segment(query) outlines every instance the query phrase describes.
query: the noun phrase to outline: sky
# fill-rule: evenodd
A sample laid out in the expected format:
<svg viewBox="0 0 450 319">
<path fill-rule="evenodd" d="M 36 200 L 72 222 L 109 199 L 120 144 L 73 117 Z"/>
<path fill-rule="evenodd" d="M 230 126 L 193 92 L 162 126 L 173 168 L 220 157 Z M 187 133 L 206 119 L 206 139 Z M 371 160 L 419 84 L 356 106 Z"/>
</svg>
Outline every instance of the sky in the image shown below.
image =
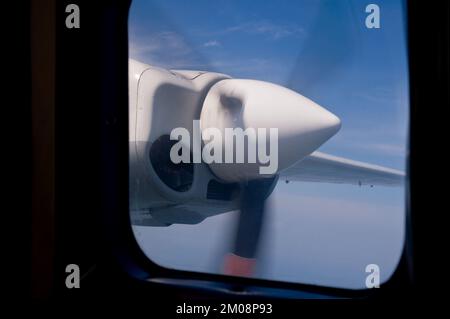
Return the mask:
<svg viewBox="0 0 450 319">
<path fill-rule="evenodd" d="M 403 1 L 371 1 L 380 7 L 381 29 L 366 29 L 365 22 L 367 1 L 252 1 L 248 0 L 228 1 L 142 1 L 132 2 L 129 19 L 129 56 L 144 63 L 171 69 L 190 69 L 216 71 L 238 78 L 247 78 L 268 81 L 288 87 L 311 99 L 337 115 L 343 123 L 339 133 L 320 148 L 322 152 L 397 169 L 404 170 L 407 146 L 408 111 L 409 107 L 406 38 Z M 379 264 L 382 281 L 388 279 L 397 265 L 404 239 L 404 187 L 365 187 L 311 183 L 293 182 L 288 184 L 279 183 L 270 198 L 270 207 L 263 234 L 256 277 L 268 279 L 350 288 L 363 288 L 366 276 L 365 265 L 373 263 Z M 133 227 L 139 243 L 149 258 L 166 267 L 206 272 L 220 272 L 223 255 L 229 249 L 236 213 L 232 212 L 207 219 L 198 225 L 173 225 L 167 228 Z"/>
</svg>

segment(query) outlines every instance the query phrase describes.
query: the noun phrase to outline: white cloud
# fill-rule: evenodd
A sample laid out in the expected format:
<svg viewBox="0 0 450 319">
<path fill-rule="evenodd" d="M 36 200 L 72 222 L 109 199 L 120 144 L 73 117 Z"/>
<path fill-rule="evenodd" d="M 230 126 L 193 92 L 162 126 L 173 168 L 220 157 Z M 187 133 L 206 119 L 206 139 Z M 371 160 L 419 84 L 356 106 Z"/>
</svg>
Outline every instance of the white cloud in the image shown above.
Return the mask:
<svg viewBox="0 0 450 319">
<path fill-rule="evenodd" d="M 175 52 L 180 55 L 188 54 L 191 50 L 181 37 L 177 33 L 169 31 L 164 31 L 157 33 L 153 34 L 149 34 L 144 37 L 139 38 L 135 39 L 132 38 L 130 42 L 130 54 L 150 54 L 165 51 L 171 50 Z"/>
<path fill-rule="evenodd" d="M 130 57 L 155 66 L 166 68 L 197 68 L 204 69 L 207 65 L 202 57 L 185 40 L 182 35 L 172 31 L 163 31 L 155 33 L 150 33 L 143 35 L 130 34 L 129 47 L 129 51 Z"/>
<path fill-rule="evenodd" d="M 217 47 L 221 46 L 221 43 L 219 41 L 215 40 L 211 40 L 211 41 L 206 42 L 202 45 L 205 47 Z"/>
<path fill-rule="evenodd" d="M 231 26 L 222 30 L 210 31 L 206 31 L 202 30 L 197 32 L 198 35 L 205 36 L 211 36 L 213 35 L 218 36 L 232 34 L 239 32 L 254 35 L 265 35 L 269 38 L 273 40 L 277 40 L 282 38 L 291 37 L 296 37 L 303 36 L 306 34 L 305 30 L 301 27 L 297 25 L 293 24 L 277 24 L 264 20 L 260 21 L 252 21 L 239 24 Z"/>
<path fill-rule="evenodd" d="M 257 34 L 266 35 L 273 39 L 278 39 L 287 37 L 292 36 L 301 36 L 305 34 L 304 29 L 296 25 L 281 25 L 275 24 L 271 22 L 265 21 L 259 21 L 257 22 L 249 22 L 231 27 L 226 30 L 229 32 L 245 32 L 251 34 Z"/>
</svg>

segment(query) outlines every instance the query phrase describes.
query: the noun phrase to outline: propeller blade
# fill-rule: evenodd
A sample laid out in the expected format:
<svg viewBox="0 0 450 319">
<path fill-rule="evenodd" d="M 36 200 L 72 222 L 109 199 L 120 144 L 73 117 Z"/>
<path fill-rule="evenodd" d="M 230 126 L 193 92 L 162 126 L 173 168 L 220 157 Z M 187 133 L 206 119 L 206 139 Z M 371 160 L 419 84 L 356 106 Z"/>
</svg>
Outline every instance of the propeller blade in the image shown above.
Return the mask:
<svg viewBox="0 0 450 319">
<path fill-rule="evenodd" d="M 189 36 L 183 28 L 178 27 L 176 22 L 171 19 L 170 12 L 166 12 L 162 6 L 157 3 L 150 1 L 145 2 L 146 14 L 136 11 L 137 6 L 131 6 L 130 11 L 130 20 L 135 22 L 129 26 L 129 54 L 130 58 L 155 66 L 168 69 L 204 70 L 215 71 L 215 68 L 206 56 L 199 51 L 199 44 L 195 45 L 194 41 L 190 40 Z M 140 19 L 145 19 L 146 28 L 140 28 L 136 22 L 142 21 Z"/>
<path fill-rule="evenodd" d="M 290 78 L 287 81 L 286 86 L 309 96 L 311 89 L 319 83 L 333 76 L 344 67 L 346 62 L 352 59 L 355 53 L 359 35 L 359 29 L 355 22 L 360 22 L 357 18 L 352 1 L 345 1 L 323 0 L 319 6 L 318 13 L 313 26 L 310 30 L 308 38 L 304 42 L 302 51 L 298 55 L 297 60 L 292 70 Z"/>
<path fill-rule="evenodd" d="M 265 211 L 266 201 L 276 185 L 278 178 L 278 174 L 270 178 L 261 179 L 248 181 L 241 184 L 241 193 L 239 217 L 232 255 L 227 256 L 225 267 L 225 273 L 232 275 L 237 275 L 250 276 L 254 267 L 256 254 L 261 236 L 261 231 L 263 227 Z"/>
</svg>

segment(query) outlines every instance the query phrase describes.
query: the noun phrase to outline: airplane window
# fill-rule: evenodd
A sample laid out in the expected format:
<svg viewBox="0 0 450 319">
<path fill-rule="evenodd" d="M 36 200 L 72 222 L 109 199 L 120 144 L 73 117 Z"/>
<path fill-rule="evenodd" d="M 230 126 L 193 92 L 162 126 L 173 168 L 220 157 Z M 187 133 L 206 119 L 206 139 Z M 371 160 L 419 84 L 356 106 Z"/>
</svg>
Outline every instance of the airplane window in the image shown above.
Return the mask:
<svg viewBox="0 0 450 319">
<path fill-rule="evenodd" d="M 406 33 L 406 4 L 401 0 L 295 1 L 244 1 L 238 0 L 154 1 L 134 0 L 129 17 L 129 97 L 130 215 L 133 231 L 142 250 L 152 261 L 166 268 L 353 289 L 372 288 L 387 281 L 396 269 L 403 249 L 405 232 L 405 195 L 409 98 Z"/>
</svg>

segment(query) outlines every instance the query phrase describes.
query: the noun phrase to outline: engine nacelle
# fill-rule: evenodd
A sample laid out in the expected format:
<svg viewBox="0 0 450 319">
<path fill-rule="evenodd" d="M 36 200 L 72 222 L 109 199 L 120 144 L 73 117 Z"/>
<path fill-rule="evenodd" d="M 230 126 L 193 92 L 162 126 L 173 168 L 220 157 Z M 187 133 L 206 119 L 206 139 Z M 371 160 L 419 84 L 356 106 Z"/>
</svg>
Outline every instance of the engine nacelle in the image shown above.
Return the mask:
<svg viewBox="0 0 450 319">
<path fill-rule="evenodd" d="M 182 127 L 193 133 L 193 120 L 199 119 L 204 99 L 211 86 L 220 81 L 229 77 L 223 74 L 193 71 L 169 71 L 130 60 L 129 69 L 129 155 L 130 164 L 129 179 L 130 186 L 129 195 L 133 224 L 160 226 L 166 226 L 172 223 L 197 223 L 209 216 L 236 209 L 239 189 L 239 185 L 232 183 L 225 184 L 212 174 L 207 164 L 201 163 L 173 163 L 169 156 L 170 148 L 176 141 L 170 140 L 171 131 L 175 128 Z M 204 205 L 205 201 L 211 201 L 206 210 Z"/>
<path fill-rule="evenodd" d="M 273 176 L 309 155 L 335 134 L 340 129 L 340 120 L 333 114 L 312 101 L 293 91 L 275 84 L 254 80 L 232 79 L 223 74 L 197 71 L 169 71 L 130 60 L 129 71 L 129 124 L 130 162 L 130 210 L 136 212 L 133 224 L 164 225 L 175 223 L 197 223 L 206 217 L 238 208 L 240 184 L 250 180 Z M 227 139 L 228 130 L 248 132 L 256 130 L 254 134 L 243 136 L 240 144 L 234 143 L 236 136 Z M 268 151 L 277 155 L 275 168 L 260 159 Z M 214 157 L 219 157 L 218 161 L 204 161 L 205 149 Z M 174 139 L 173 132 L 179 130 L 183 132 L 179 141 Z M 182 162 L 174 161 L 174 156 L 184 158 Z M 272 130 L 276 130 L 276 139 L 272 139 Z M 227 154 L 233 154 L 230 162 L 227 158 Z M 183 140 L 182 135 L 188 135 L 187 141 Z M 245 161 L 242 154 L 248 154 Z"/>
</svg>

